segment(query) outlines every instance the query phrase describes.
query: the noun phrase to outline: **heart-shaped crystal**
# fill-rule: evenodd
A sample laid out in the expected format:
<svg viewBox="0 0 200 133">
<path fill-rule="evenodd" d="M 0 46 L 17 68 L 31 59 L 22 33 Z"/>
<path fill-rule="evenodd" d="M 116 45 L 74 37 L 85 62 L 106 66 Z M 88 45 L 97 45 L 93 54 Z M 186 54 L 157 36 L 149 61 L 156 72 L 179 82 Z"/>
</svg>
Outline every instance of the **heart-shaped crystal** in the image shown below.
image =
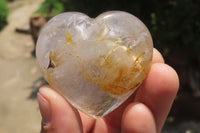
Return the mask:
<svg viewBox="0 0 200 133">
<path fill-rule="evenodd" d="M 76 108 L 90 116 L 97 118 L 105 115 L 115 109 L 121 104 L 135 91 L 145 78 L 148 72 L 152 58 L 153 45 L 150 33 L 144 24 L 136 17 L 128 13 L 120 11 L 105 12 L 93 20 L 84 14 L 76 12 L 69 12 L 58 15 L 51 19 L 44 27 L 41 32 L 37 43 L 36 54 L 40 67 L 45 76 L 45 77 L 49 84 L 61 94 Z"/>
</svg>

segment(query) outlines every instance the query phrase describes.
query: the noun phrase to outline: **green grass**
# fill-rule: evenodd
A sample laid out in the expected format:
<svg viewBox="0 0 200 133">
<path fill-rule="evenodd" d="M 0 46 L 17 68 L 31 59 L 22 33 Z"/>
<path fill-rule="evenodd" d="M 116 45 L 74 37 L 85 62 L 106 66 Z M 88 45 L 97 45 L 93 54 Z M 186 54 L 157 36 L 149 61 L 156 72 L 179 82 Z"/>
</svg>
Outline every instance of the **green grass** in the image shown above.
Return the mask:
<svg viewBox="0 0 200 133">
<path fill-rule="evenodd" d="M 64 5 L 60 2 L 56 0 L 48 0 L 44 1 L 40 7 L 35 13 L 38 13 L 43 14 L 41 15 L 45 17 L 49 15 L 54 16 L 63 12 L 64 12 Z"/>
<path fill-rule="evenodd" d="M 3 28 L 7 23 L 7 19 L 9 11 L 8 5 L 6 0 L 0 0 L 0 30 L 4 29 Z"/>
</svg>

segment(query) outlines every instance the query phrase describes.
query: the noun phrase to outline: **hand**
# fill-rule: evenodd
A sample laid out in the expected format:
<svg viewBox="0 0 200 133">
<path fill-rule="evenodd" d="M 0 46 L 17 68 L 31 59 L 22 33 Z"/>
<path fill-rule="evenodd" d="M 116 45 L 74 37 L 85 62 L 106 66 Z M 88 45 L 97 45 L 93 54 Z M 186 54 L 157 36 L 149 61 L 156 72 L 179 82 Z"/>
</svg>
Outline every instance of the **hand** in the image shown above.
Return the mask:
<svg viewBox="0 0 200 133">
<path fill-rule="evenodd" d="M 116 133 L 120 132 L 125 133 L 153 133 L 160 132 L 167 116 L 169 112 L 179 87 L 179 80 L 177 75 L 175 71 L 169 66 L 165 64 L 163 59 L 160 53 L 155 49 L 154 49 L 152 65 L 148 75 L 140 87 L 128 100 L 115 110 L 102 118 L 94 119 L 78 111 L 74 108 L 59 94 L 49 86 L 45 86 L 41 87 L 38 93 L 38 100 L 41 113 L 42 117 L 42 126 L 41 133 L 80 133 L 82 132 L 87 133 L 91 132 L 94 133 Z"/>
</svg>

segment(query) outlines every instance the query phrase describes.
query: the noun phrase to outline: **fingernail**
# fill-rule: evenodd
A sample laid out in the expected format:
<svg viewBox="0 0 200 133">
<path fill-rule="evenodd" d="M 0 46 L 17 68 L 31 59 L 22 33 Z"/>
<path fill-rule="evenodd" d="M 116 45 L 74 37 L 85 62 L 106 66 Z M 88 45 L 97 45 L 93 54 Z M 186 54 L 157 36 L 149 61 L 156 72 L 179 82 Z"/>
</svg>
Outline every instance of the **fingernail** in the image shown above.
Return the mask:
<svg viewBox="0 0 200 133">
<path fill-rule="evenodd" d="M 38 97 L 38 101 L 41 114 L 42 118 L 42 127 L 45 128 L 45 127 L 47 128 L 50 124 L 51 118 L 51 114 L 50 103 L 47 99 L 49 98 L 49 88 L 45 87 L 44 87 L 40 88 L 40 89 L 37 95 Z"/>
</svg>

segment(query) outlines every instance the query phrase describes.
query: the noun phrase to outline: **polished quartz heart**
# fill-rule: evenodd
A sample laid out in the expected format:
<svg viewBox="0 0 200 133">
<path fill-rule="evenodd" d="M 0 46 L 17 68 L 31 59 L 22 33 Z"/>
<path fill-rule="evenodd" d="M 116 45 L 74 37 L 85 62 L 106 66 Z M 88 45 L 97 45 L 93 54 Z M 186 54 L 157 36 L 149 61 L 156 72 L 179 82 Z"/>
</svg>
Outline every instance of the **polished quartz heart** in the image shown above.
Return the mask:
<svg viewBox="0 0 200 133">
<path fill-rule="evenodd" d="M 41 32 L 37 43 L 36 54 L 39 65 L 46 79 L 51 86 L 61 94 L 76 108 L 88 115 L 97 118 L 104 116 L 116 108 L 126 100 L 135 91 L 145 78 L 151 65 L 153 46 L 151 35 L 145 25 L 136 17 L 128 13 L 120 11 L 113 11 L 109 12 L 105 12 L 94 19 L 89 18 L 87 15 L 77 12 L 69 12 L 63 13 L 52 18 L 44 27 Z"/>
</svg>

